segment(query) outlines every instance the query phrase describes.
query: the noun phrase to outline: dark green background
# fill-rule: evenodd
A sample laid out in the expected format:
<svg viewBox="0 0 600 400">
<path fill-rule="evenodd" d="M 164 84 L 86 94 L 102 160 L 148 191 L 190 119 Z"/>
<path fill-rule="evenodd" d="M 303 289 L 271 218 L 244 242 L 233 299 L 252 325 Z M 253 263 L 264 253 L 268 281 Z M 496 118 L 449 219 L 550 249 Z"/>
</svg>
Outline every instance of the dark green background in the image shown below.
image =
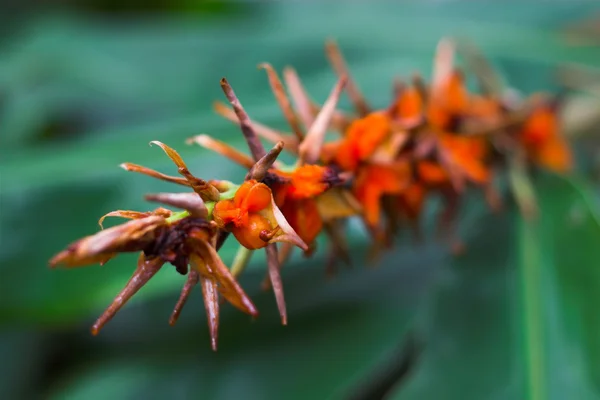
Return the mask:
<svg viewBox="0 0 600 400">
<path fill-rule="evenodd" d="M 262 313 L 256 322 L 229 307 L 223 307 L 219 353 L 211 353 L 200 291 L 195 292 L 175 328 L 166 323 L 184 279 L 167 267 L 95 338 L 88 333 L 90 324 L 126 282 L 135 265 L 135 256 L 122 256 L 105 265 L 76 270 L 48 270 L 47 260 L 74 239 L 97 231 L 97 217 L 114 209 L 150 210 L 142 194 L 176 187 L 123 171 L 117 166 L 125 160 L 174 173 L 174 167 L 159 149 L 147 146 L 150 140 L 160 140 L 178 149 L 196 176 L 241 180 L 243 170 L 183 141 L 194 134 L 207 133 L 242 147 L 241 135 L 235 126 L 215 116 L 210 104 L 223 98 L 218 81 L 226 75 L 253 119 L 282 128 L 286 127 L 258 64 L 267 60 L 278 69 L 295 65 L 313 98 L 323 101 L 335 80 L 323 54 L 323 41 L 331 37 L 337 39 L 361 88 L 377 108 L 391 100 L 391 79 L 418 71 L 428 75 L 436 43 L 445 34 L 470 38 L 488 55 L 509 84 L 525 92 L 557 89 L 554 76 L 557 66 L 567 62 L 600 67 L 600 48 L 592 46 L 570 46 L 558 29 L 600 10 L 596 2 L 350 2 L 196 3 L 190 1 L 147 5 L 153 9 L 187 13 L 143 14 L 137 5 L 104 2 L 81 4 L 62 2 L 29 10 L 19 3 L 13 16 L 4 15 L 0 53 L 0 384 L 1 398 L 139 399 L 185 398 L 218 399 L 304 399 L 343 398 L 371 381 L 412 331 L 424 347 L 408 381 L 390 391 L 390 399 L 594 399 L 600 394 L 600 234 L 597 191 L 586 161 L 592 147 L 582 149 L 578 177 L 566 179 L 542 174 L 534 178 L 543 217 L 534 224 L 524 223 L 509 200 L 501 215 L 491 215 L 478 192 L 469 195 L 461 217 L 461 232 L 467 243 L 467 254 L 455 259 L 431 238 L 418 246 L 405 234 L 374 269 L 364 266 L 367 238 L 355 224 L 350 229 L 357 264 L 332 280 L 325 279 L 323 250 L 310 260 L 297 259 L 283 271 L 290 325 L 282 328 L 272 294 L 258 290 L 265 270 L 261 253 L 241 280 Z M 228 244 L 220 254 L 229 263 L 236 249 Z M 128 8 L 135 13 L 114 13 Z"/>
</svg>

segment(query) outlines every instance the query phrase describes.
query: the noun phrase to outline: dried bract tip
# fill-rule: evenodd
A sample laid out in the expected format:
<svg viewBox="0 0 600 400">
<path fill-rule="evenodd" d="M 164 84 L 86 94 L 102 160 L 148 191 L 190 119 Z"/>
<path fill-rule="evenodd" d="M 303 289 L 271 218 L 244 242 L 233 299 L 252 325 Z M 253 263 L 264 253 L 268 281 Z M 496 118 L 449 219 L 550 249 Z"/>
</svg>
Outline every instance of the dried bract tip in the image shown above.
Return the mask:
<svg viewBox="0 0 600 400">
<path fill-rule="evenodd" d="M 330 125 L 331 120 L 340 97 L 342 91 L 348 80 L 345 76 L 342 76 L 332 90 L 322 109 L 317 116 L 313 124 L 309 130 L 304 141 L 300 145 L 299 150 L 301 162 L 313 164 L 319 160 L 326 133 Z"/>
<path fill-rule="evenodd" d="M 304 135 L 300 126 L 298 120 L 285 91 L 285 89 L 277 73 L 269 63 L 262 63 L 258 67 L 266 70 L 271 88 L 282 111 L 295 136 L 301 141 Z"/>
<path fill-rule="evenodd" d="M 119 166 L 127 171 L 135 172 L 143 174 L 155 178 L 169 182 L 174 183 L 185 186 L 191 186 L 187 179 L 179 177 L 175 177 L 163 174 L 154 170 L 138 165 L 131 163 L 123 163 Z"/>
<path fill-rule="evenodd" d="M 315 116 L 318 112 L 318 108 L 308 96 L 295 70 L 290 67 L 286 67 L 283 72 L 283 76 L 294 104 L 301 120 L 306 130 L 308 130 L 313 123 Z"/>
<path fill-rule="evenodd" d="M 178 168 L 178 172 L 185 177 L 194 191 L 199 194 L 203 201 L 216 201 L 219 199 L 220 195 L 217 189 L 203 180 L 198 178 L 191 174 L 181 156 L 173 149 L 164 143 L 157 141 L 153 141 L 149 143 L 152 144 L 158 145 L 176 165 Z"/>
<path fill-rule="evenodd" d="M 443 38 L 438 44 L 434 60 L 432 81 L 432 85 L 435 91 L 448 80 L 454 69 L 454 61 L 455 45 L 453 41 L 447 38 Z"/>
<path fill-rule="evenodd" d="M 194 242 L 197 250 L 197 254 L 193 254 L 190 258 L 190 262 L 193 268 L 199 273 L 201 278 L 213 279 L 217 281 L 219 291 L 227 301 L 240 310 L 252 316 L 258 316 L 258 311 L 252 301 L 243 290 L 232 275 L 230 271 L 224 264 L 214 248 L 203 240 L 200 239 Z"/>
<path fill-rule="evenodd" d="M 157 257 L 147 258 L 141 253 L 138 260 L 138 267 L 123 290 L 116 297 L 111 304 L 97 320 L 92 327 L 91 331 L 93 335 L 97 335 L 104 325 L 113 318 L 116 313 L 122 308 L 129 299 L 138 292 L 140 288 L 146 284 L 160 269 L 163 265 L 164 261 Z"/>
<path fill-rule="evenodd" d="M 268 171 L 273 165 L 279 155 L 283 149 L 284 143 L 279 141 L 268 153 L 254 164 L 251 168 L 246 177 L 246 179 L 253 179 L 258 181 L 262 181 L 266 175 Z"/>
<path fill-rule="evenodd" d="M 253 131 L 260 137 L 272 143 L 276 143 L 282 140 L 285 144 L 283 149 L 293 154 L 297 154 L 298 141 L 296 137 L 289 135 L 283 133 L 266 126 L 255 121 L 250 121 Z M 225 104 L 218 101 L 214 103 L 214 110 L 220 115 L 228 120 L 240 125 L 239 120 L 235 112 Z"/>
<path fill-rule="evenodd" d="M 282 282 L 280 272 L 280 266 L 278 258 L 278 250 L 276 244 L 271 244 L 266 248 L 267 262 L 270 280 L 276 300 L 279 311 L 281 317 L 282 325 L 287 325 L 287 314 Z"/>
<path fill-rule="evenodd" d="M 366 116 L 371 110 L 364 97 L 356 84 L 351 78 L 346 63 L 336 42 L 332 40 L 328 40 L 326 43 L 326 53 L 333 68 L 339 77 L 341 78 L 345 77 L 348 81 L 347 90 L 348 95 L 357 112 L 361 116 Z"/>
<path fill-rule="evenodd" d="M 94 235 L 83 238 L 71 244 L 68 248 L 57 255 L 50 261 L 50 265 L 54 267 L 60 264 L 70 267 L 84 266 L 104 261 L 113 257 L 116 253 L 123 252 L 130 252 L 143 250 L 146 245 L 154 240 L 158 233 L 159 229 L 167 224 L 166 218 L 159 216 L 150 216 L 145 218 L 133 220 L 120 225 L 103 230 Z"/>
<path fill-rule="evenodd" d="M 266 152 L 262 144 L 253 129 L 251 121 L 232 88 L 225 78 L 222 78 L 220 83 L 226 97 L 232 106 L 238 118 L 242 132 L 245 138 L 251 153 L 255 161 L 257 161 L 264 156 Z"/>
<path fill-rule="evenodd" d="M 203 134 L 192 137 L 185 142 L 189 144 L 195 143 L 205 148 L 213 151 L 223 156 L 248 169 L 254 165 L 253 159 L 245 154 L 224 142 L 218 140 L 206 134 Z"/>
<path fill-rule="evenodd" d="M 182 310 L 185 305 L 194 286 L 198 285 L 199 279 L 199 273 L 193 269 L 189 271 L 187 279 L 181 292 L 180 296 L 170 317 L 169 322 L 171 326 L 175 325 L 180 315 Z"/>
<path fill-rule="evenodd" d="M 168 218 L 171 214 L 170 210 L 160 208 L 153 212 L 143 212 L 124 210 L 118 210 L 110 212 L 104 215 L 97 221 L 100 226 L 103 230 L 103 222 L 106 217 L 119 217 L 129 219 L 139 219 L 148 217 L 152 215 L 160 215 L 166 218 Z"/>
</svg>

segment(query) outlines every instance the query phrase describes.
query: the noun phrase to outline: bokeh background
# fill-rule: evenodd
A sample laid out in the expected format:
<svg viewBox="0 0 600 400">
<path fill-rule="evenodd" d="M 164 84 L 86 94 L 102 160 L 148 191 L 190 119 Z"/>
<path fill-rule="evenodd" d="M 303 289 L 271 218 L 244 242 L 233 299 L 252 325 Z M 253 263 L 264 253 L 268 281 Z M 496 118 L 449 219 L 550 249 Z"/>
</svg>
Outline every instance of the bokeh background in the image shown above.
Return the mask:
<svg viewBox="0 0 600 400">
<path fill-rule="evenodd" d="M 503 214 L 491 215 L 479 193 L 470 194 L 462 211 L 460 230 L 468 247 L 464 256 L 454 257 L 432 237 L 418 245 L 408 235 L 400 237 L 394 250 L 372 265 L 365 263 L 367 238 L 357 224 L 350 227 L 354 265 L 331 280 L 324 275 L 325 248 L 309 261 L 298 256 L 283 272 L 290 323 L 281 327 L 272 293 L 259 290 L 265 271 L 263 253 L 257 254 L 241 282 L 262 312 L 256 322 L 227 306 L 223 310 L 218 353 L 211 352 L 200 290 L 194 293 L 175 328 L 166 323 L 185 279 L 166 267 L 94 338 L 88 328 L 126 282 L 135 267 L 135 256 L 121 256 L 106 265 L 68 271 L 48 269 L 47 260 L 71 241 L 96 231 L 98 217 L 114 209 L 150 210 L 142 195 L 175 187 L 117 168 L 125 160 L 174 174 L 174 167 L 158 148 L 149 148 L 148 141 L 160 140 L 178 149 L 196 176 L 240 180 L 243 170 L 183 141 L 190 136 L 205 132 L 244 148 L 238 128 L 214 115 L 211 102 L 224 99 L 218 81 L 226 75 L 253 119 L 282 129 L 286 126 L 258 63 L 269 61 L 279 70 L 288 64 L 296 67 L 313 98 L 323 101 L 336 79 L 322 51 L 325 38 L 337 39 L 356 79 L 371 103 L 382 108 L 391 98 L 391 79 L 418 71 L 429 75 L 436 42 L 445 35 L 469 38 L 489 57 L 509 84 L 526 94 L 539 90 L 558 91 L 556 69 L 568 63 L 600 69 L 600 23 L 578 24 L 600 13 L 598 1 L 550 1 L 304 2 L 152 1 L 142 4 L 109 0 L 2 2 L 0 17 L 0 380 L 0 397 L 4 399 L 299 399 L 350 398 L 375 399 L 382 390 L 391 399 L 594 399 L 600 397 L 600 246 L 598 163 L 598 105 L 590 95 L 573 100 L 567 133 L 577 142 L 578 170 L 571 178 L 540 174 L 534 178 L 542 217 L 533 224 L 522 220 L 509 198 Z M 408 374 L 400 374 L 407 336 L 416 343 Z M 226 245 L 221 256 L 230 263 L 236 248 Z M 427 226 L 432 227 L 436 202 L 428 208 Z"/>
</svg>

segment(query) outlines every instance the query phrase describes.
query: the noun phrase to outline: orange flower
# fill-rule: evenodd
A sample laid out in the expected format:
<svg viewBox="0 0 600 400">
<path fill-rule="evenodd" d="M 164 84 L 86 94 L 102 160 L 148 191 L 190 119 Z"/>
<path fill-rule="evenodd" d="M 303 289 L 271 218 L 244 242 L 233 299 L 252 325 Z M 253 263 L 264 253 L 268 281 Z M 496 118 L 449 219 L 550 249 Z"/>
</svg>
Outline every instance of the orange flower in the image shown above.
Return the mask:
<svg viewBox="0 0 600 400">
<path fill-rule="evenodd" d="M 293 172 L 285 172 L 277 170 L 273 171 L 280 176 L 290 180 L 279 187 L 285 191 L 285 198 L 290 197 L 294 199 L 303 199 L 312 198 L 321 194 L 331 187 L 333 183 L 339 179 L 331 169 L 327 167 L 316 165 L 305 165 L 297 167 Z"/>
<path fill-rule="evenodd" d="M 333 161 L 345 171 L 354 171 L 358 166 L 359 162 L 367 160 L 385 140 L 391 132 L 391 122 L 389 116 L 382 112 L 374 112 L 363 118 L 358 119 L 352 122 L 348 128 L 345 136 L 336 146 L 334 150 L 335 155 Z"/>
<path fill-rule="evenodd" d="M 572 166 L 572 156 L 568 144 L 560 134 L 558 118 L 555 111 L 548 105 L 544 105 L 533 111 L 523 126 L 520 132 L 520 139 L 524 146 L 529 156 L 535 163 L 554 171 L 563 173 L 568 171 Z"/>
<path fill-rule="evenodd" d="M 420 161 L 417 165 L 417 174 L 420 181 L 429 186 L 436 186 L 444 184 L 449 182 L 449 178 L 447 173 L 438 163 L 431 161 Z"/>
<path fill-rule="evenodd" d="M 446 134 L 440 135 L 440 144 L 446 150 L 448 155 L 451 160 L 467 178 L 476 183 L 481 184 L 487 182 L 490 177 L 489 170 L 485 164 L 485 160 L 488 154 L 488 144 L 481 138 L 476 138 Z"/>
<path fill-rule="evenodd" d="M 402 92 L 394 105 L 394 114 L 401 122 L 409 125 L 418 121 L 421 119 L 423 112 L 423 100 L 418 90 L 414 87 L 410 87 Z"/>
<path fill-rule="evenodd" d="M 357 199 L 363 207 L 366 221 L 370 227 L 374 227 L 378 225 L 380 220 L 381 204 L 381 198 L 385 195 L 398 195 L 406 188 L 410 174 L 410 168 L 408 163 L 399 162 L 391 166 L 373 165 L 367 165 L 360 169 L 354 185 L 354 192 Z"/>
<path fill-rule="evenodd" d="M 248 180 L 240 186 L 232 199 L 218 201 L 213 210 L 213 219 L 220 228 L 231 231 L 241 245 L 249 249 L 259 249 L 265 247 L 270 243 L 278 241 L 285 241 L 296 245 L 306 250 L 307 246 L 288 223 L 274 202 L 271 190 L 266 185 L 255 180 Z"/>
<path fill-rule="evenodd" d="M 436 88 L 432 91 L 430 100 L 428 104 L 427 114 L 429 122 L 433 125 L 441 129 L 446 129 L 451 122 L 454 116 L 463 114 L 468 110 L 469 104 L 469 99 L 468 92 L 464 84 L 464 80 L 462 75 L 459 71 L 455 71 L 448 76 L 447 80 L 443 82 Z"/>
<path fill-rule="evenodd" d="M 316 198 L 328 190 L 339 179 L 336 174 L 331 168 L 317 165 L 304 165 L 297 168 L 292 172 L 285 172 L 278 170 L 274 170 L 275 174 L 284 178 L 286 182 L 276 182 L 271 185 L 275 198 L 275 202 L 290 225 L 305 243 L 311 244 L 322 230 L 323 222 L 317 206 Z"/>
<path fill-rule="evenodd" d="M 281 210 L 286 219 L 303 241 L 309 245 L 313 243 L 315 239 L 321 231 L 323 227 L 323 222 L 317 206 L 317 200 L 310 198 L 305 199 L 288 199 L 281 208 Z"/>
<path fill-rule="evenodd" d="M 400 209 L 408 219 L 413 221 L 419 218 L 425 200 L 426 190 L 422 184 L 416 183 L 411 183 L 402 193 L 398 198 L 398 204 Z"/>
</svg>

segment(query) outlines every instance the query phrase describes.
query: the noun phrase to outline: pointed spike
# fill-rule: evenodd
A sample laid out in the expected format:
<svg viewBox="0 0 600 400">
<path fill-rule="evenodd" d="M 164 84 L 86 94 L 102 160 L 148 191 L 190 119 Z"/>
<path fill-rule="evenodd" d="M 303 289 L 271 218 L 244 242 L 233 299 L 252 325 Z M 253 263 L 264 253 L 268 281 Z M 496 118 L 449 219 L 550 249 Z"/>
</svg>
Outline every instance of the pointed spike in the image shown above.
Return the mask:
<svg viewBox="0 0 600 400">
<path fill-rule="evenodd" d="M 166 154 L 176 165 L 178 168 L 182 168 L 187 170 L 187 167 L 185 163 L 181 157 L 176 150 L 175 150 L 169 146 L 159 141 L 152 141 L 151 140 L 150 145 L 156 145 L 160 147 Z"/>
<path fill-rule="evenodd" d="M 113 318 L 116 313 L 123 307 L 128 300 L 138 292 L 140 288 L 146 284 L 160 269 L 164 263 L 160 258 L 156 257 L 157 258 L 146 259 L 142 253 L 139 258 L 137 268 L 125 287 L 116 297 L 111 304 L 95 322 L 91 330 L 93 335 L 97 335 L 104 325 Z"/>
<path fill-rule="evenodd" d="M 341 93 L 344 87 L 348 81 L 346 77 L 342 76 L 332 90 L 328 98 L 308 132 L 305 139 L 300 145 L 299 150 L 301 162 L 313 164 L 319 160 L 324 140 Z"/>
<path fill-rule="evenodd" d="M 232 106 L 238 118 L 242 132 L 245 138 L 251 153 L 255 161 L 257 161 L 265 155 L 266 151 L 252 127 L 252 124 L 250 119 L 229 83 L 225 78 L 222 78 L 220 84 L 225 95 Z"/>
<path fill-rule="evenodd" d="M 135 172 L 139 173 L 159 179 L 165 181 L 185 186 L 191 186 L 189 182 L 185 178 L 175 177 L 163 174 L 159 172 L 142 166 L 130 163 L 123 163 L 119 166 L 127 171 Z"/>
<path fill-rule="evenodd" d="M 217 285 L 217 282 L 213 279 L 202 276 L 200 276 L 201 287 L 206 311 L 211 341 L 211 347 L 213 351 L 217 351 L 219 320 L 219 297 Z"/>
<path fill-rule="evenodd" d="M 272 167 L 282 150 L 283 150 L 284 144 L 283 142 L 278 142 L 268 153 L 254 164 L 246 176 L 246 180 L 253 179 L 258 181 L 262 181 L 266 175 L 268 171 Z"/>
<path fill-rule="evenodd" d="M 129 219 L 138 219 L 147 217 L 153 214 L 150 212 L 141 212 L 126 210 L 117 210 L 108 213 L 104 215 L 99 219 L 98 223 L 103 230 L 103 222 L 106 217 L 119 217 Z"/>
<path fill-rule="evenodd" d="M 250 315 L 254 316 L 258 316 L 258 311 L 252 301 L 233 277 L 229 269 L 225 266 L 214 248 L 205 242 L 201 241 L 195 241 L 195 245 L 201 256 L 193 255 L 189 258 L 192 264 L 197 263 L 196 268 L 203 267 L 198 262 L 198 256 L 209 266 L 219 285 L 220 292 L 233 306 Z M 200 270 L 201 275 L 207 272 Z"/>
<path fill-rule="evenodd" d="M 454 68 L 454 62 L 455 46 L 453 41 L 447 38 L 442 38 L 437 45 L 434 61 L 432 77 L 432 86 L 435 91 L 450 78 Z"/>
<path fill-rule="evenodd" d="M 417 91 L 425 105 L 428 101 L 429 97 L 428 88 L 427 84 L 422 76 L 417 72 L 412 75 L 412 79 L 411 80 L 413 85 Z"/>
<path fill-rule="evenodd" d="M 285 144 L 284 149 L 293 154 L 297 154 L 298 140 L 293 136 L 280 132 L 255 121 L 251 121 L 251 125 L 255 133 L 260 137 L 272 143 L 276 143 L 282 140 Z M 216 101 L 213 106 L 215 111 L 216 112 L 223 117 L 235 123 L 239 126 L 240 125 L 238 117 L 233 110 L 223 103 Z"/>
<path fill-rule="evenodd" d="M 500 77 L 491 64 L 483 54 L 470 40 L 462 39 L 457 44 L 457 52 L 461 54 L 467 65 L 473 72 L 478 81 L 481 91 L 485 94 L 496 97 L 500 97 L 504 91 L 504 86 Z"/>
<path fill-rule="evenodd" d="M 295 247 L 292 243 L 287 242 L 282 244 L 282 248 L 278 255 L 278 260 L 280 268 L 282 268 L 289 259 L 291 256 Z"/>
<path fill-rule="evenodd" d="M 296 115 L 289 100 L 284 87 L 277 73 L 269 63 L 262 63 L 258 67 L 266 70 L 269 82 L 276 99 L 287 121 L 296 137 L 301 141 L 304 135 Z"/>
<path fill-rule="evenodd" d="M 218 201 L 220 196 L 220 195 L 217 189 L 203 180 L 194 176 L 189 170 L 180 155 L 174 149 L 159 141 L 151 141 L 150 145 L 154 144 L 159 146 L 176 165 L 180 174 L 185 177 L 192 189 L 205 201 Z"/>
<path fill-rule="evenodd" d="M 188 273 L 188 276 L 186 282 L 183 287 L 179 298 L 170 317 L 169 322 L 171 326 L 175 325 L 180 315 L 182 310 L 186 303 L 190 295 L 193 288 L 199 281 L 199 273 L 195 270 L 191 269 Z"/>
<path fill-rule="evenodd" d="M 282 325 L 287 325 L 287 314 L 282 282 L 280 272 L 280 266 L 278 260 L 278 253 L 276 244 L 271 244 L 266 247 L 267 260 L 269 275 L 271 283 L 281 318 Z"/>
<path fill-rule="evenodd" d="M 213 138 L 210 135 L 203 134 L 192 137 L 185 142 L 189 144 L 195 143 L 203 147 L 223 156 L 248 169 L 254 165 L 253 159 L 247 155 L 243 153 L 226 143 Z"/>
<path fill-rule="evenodd" d="M 298 112 L 300 119 L 306 130 L 308 130 L 313 123 L 316 114 L 315 109 L 319 109 L 317 107 L 307 94 L 295 69 L 290 67 L 286 67 L 283 72 L 283 77 L 295 106 Z"/>
<path fill-rule="evenodd" d="M 339 77 L 347 77 L 348 81 L 348 84 L 346 89 L 349 97 L 357 112 L 361 116 L 365 116 L 370 112 L 370 108 L 355 82 L 352 80 L 345 61 L 341 52 L 336 42 L 332 40 L 328 40 L 326 43 L 326 53 L 333 68 Z"/>
</svg>

